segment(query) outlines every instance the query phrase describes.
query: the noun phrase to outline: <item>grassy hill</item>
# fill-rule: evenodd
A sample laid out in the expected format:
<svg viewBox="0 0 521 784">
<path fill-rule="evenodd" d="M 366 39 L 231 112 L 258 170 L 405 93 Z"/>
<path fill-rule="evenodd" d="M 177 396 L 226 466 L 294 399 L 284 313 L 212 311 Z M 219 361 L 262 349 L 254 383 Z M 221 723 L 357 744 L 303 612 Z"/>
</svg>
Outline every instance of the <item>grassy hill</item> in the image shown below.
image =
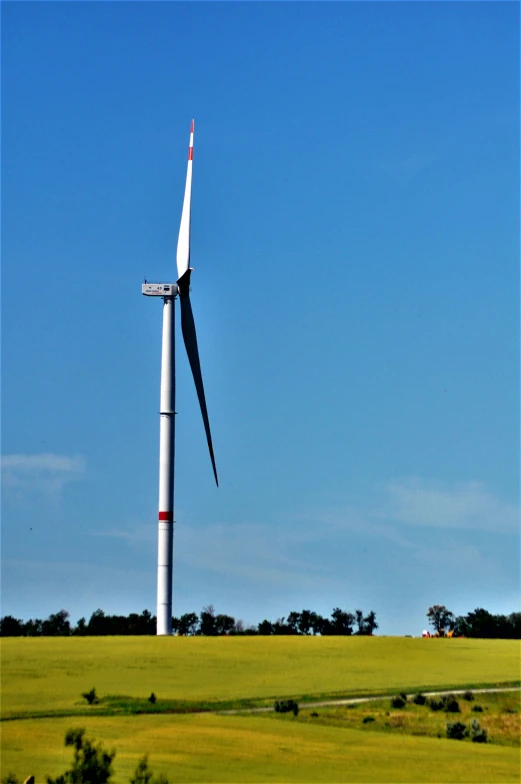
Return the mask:
<svg viewBox="0 0 521 784">
<path fill-rule="evenodd" d="M 170 782 L 424 782 L 518 782 L 520 775 L 519 749 L 494 742 L 485 745 L 408 734 L 407 722 L 383 721 L 374 730 L 350 713 L 349 720 L 338 710 L 322 711 L 318 721 L 310 721 L 310 711 L 301 711 L 300 716 L 258 715 L 223 716 L 208 713 L 132 715 L 125 712 L 153 708 L 146 698 L 153 692 L 158 696 L 157 709 L 173 711 L 245 704 L 266 704 L 287 696 L 302 699 L 519 683 L 520 654 L 518 641 L 460 639 L 251 637 L 209 638 L 102 637 L 98 638 L 17 638 L 1 640 L 2 670 L 2 776 L 12 769 L 21 780 L 33 773 L 39 783 L 47 776 L 62 773 L 71 763 L 71 750 L 63 747 L 64 734 L 70 727 L 85 726 L 89 736 L 116 750 L 114 784 L 127 783 L 140 757 L 148 751 L 153 771 L 166 773 Z M 94 686 L 101 699 L 97 705 L 89 706 L 80 694 Z M 507 717 L 510 722 L 518 719 L 515 707 Z M 419 725 L 410 712 L 411 728 Z M 495 727 L 503 720 L 498 712 Z"/>
</svg>

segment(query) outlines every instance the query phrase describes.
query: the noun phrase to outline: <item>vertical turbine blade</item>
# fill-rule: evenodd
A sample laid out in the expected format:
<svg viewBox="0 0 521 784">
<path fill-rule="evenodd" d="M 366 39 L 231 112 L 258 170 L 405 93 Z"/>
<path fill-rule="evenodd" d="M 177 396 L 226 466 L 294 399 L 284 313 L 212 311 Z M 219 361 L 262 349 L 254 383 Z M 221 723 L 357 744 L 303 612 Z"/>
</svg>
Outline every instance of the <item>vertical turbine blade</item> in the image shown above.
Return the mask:
<svg viewBox="0 0 521 784">
<path fill-rule="evenodd" d="M 181 315 L 181 323 L 183 338 L 195 385 L 202 415 L 206 436 L 216 484 L 218 485 L 218 480 L 211 436 L 210 427 L 206 403 L 199 356 L 195 325 L 189 294 L 191 270 L 190 269 L 178 280 Z"/>
<path fill-rule="evenodd" d="M 190 218 L 191 200 L 192 178 L 193 145 L 194 137 L 194 122 L 192 119 L 188 152 L 188 158 L 186 182 L 179 235 L 178 240 L 176 260 L 177 261 L 178 277 L 181 278 L 189 268 L 190 262 Z"/>
</svg>

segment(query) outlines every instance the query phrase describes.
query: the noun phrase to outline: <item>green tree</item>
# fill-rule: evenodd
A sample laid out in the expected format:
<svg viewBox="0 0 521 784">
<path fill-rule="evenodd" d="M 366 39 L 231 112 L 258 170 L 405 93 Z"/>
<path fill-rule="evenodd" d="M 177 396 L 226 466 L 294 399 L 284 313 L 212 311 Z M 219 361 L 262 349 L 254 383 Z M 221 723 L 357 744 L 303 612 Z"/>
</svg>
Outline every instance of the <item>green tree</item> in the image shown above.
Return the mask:
<svg viewBox="0 0 521 784">
<path fill-rule="evenodd" d="M 72 634 L 78 636 L 85 636 L 87 633 L 87 627 L 86 620 L 83 616 L 78 621 L 75 628 L 72 630 Z"/>
<path fill-rule="evenodd" d="M 508 617 L 508 621 L 510 628 L 510 632 L 509 637 L 513 639 L 521 639 L 521 612 L 512 612 Z"/>
<path fill-rule="evenodd" d="M 284 616 L 275 620 L 273 624 L 273 634 L 278 635 L 289 635 L 295 633 L 288 625 Z"/>
<path fill-rule="evenodd" d="M 91 616 L 87 625 L 87 634 L 94 636 L 107 634 L 107 627 L 106 623 L 105 614 L 102 609 L 97 609 L 99 610 L 94 611 Z"/>
<path fill-rule="evenodd" d="M 429 619 L 429 623 L 434 627 L 435 631 L 439 633 L 441 629 L 445 629 L 449 625 L 454 622 L 454 616 L 452 612 L 447 609 L 444 605 L 432 605 L 427 611 L 426 615 Z"/>
<path fill-rule="evenodd" d="M 184 613 L 179 619 L 176 619 L 175 629 L 179 635 L 195 635 L 199 624 L 199 619 L 197 613 Z"/>
<path fill-rule="evenodd" d="M 30 619 L 24 626 L 24 636 L 41 636 L 42 634 L 43 621 L 39 619 Z"/>
<path fill-rule="evenodd" d="M 235 624 L 235 618 L 231 616 L 224 614 L 218 614 L 215 618 L 215 634 L 220 635 L 230 634 L 234 630 Z"/>
<path fill-rule="evenodd" d="M 378 624 L 376 621 L 376 614 L 374 611 L 370 611 L 364 619 L 364 634 L 369 635 L 373 635 L 374 631 L 378 628 Z"/>
<path fill-rule="evenodd" d="M 316 626 L 317 618 L 317 614 L 312 611 L 304 609 L 300 614 L 300 618 L 298 626 L 300 633 L 304 635 L 315 634 L 314 630 Z"/>
<path fill-rule="evenodd" d="M 353 631 L 353 625 L 356 617 L 351 613 L 344 611 L 339 608 L 335 608 L 331 615 L 332 620 L 330 633 L 334 635 L 351 635 Z"/>
<path fill-rule="evenodd" d="M 291 611 L 287 618 L 286 624 L 288 628 L 288 632 L 295 635 L 299 633 L 299 627 L 301 618 L 301 614 L 295 611 Z"/>
<path fill-rule="evenodd" d="M 23 636 L 24 632 L 24 624 L 22 620 L 14 618 L 13 616 L 8 615 L 0 619 L 0 636 L 7 637 Z"/>
<path fill-rule="evenodd" d="M 94 743 L 85 737 L 86 730 L 82 728 L 68 730 L 65 737 L 65 746 L 73 746 L 74 752 L 72 768 L 56 778 L 47 777 L 47 784 L 106 784 L 112 775 L 112 764 L 116 751 L 109 752 L 103 749 L 101 744 L 94 745 Z"/>
<path fill-rule="evenodd" d="M 199 631 L 201 635 L 210 636 L 216 636 L 215 610 L 212 604 L 207 606 L 203 608 L 200 615 L 200 626 Z"/>
<path fill-rule="evenodd" d="M 6 776 L 1 779 L 1 784 L 20 784 L 20 783 L 15 773 L 11 772 L 8 772 Z"/>
<path fill-rule="evenodd" d="M 355 610 L 356 621 L 358 628 L 356 634 L 368 636 L 372 635 L 375 629 L 379 627 L 376 621 L 376 615 L 374 611 L 372 611 L 364 618 L 362 610 Z"/>
<path fill-rule="evenodd" d="M 50 615 L 48 619 L 43 622 L 42 627 L 42 634 L 45 636 L 69 636 L 71 632 L 69 619 L 70 615 L 67 611 L 62 609 L 57 613 Z"/>
<path fill-rule="evenodd" d="M 148 755 L 145 755 L 139 762 L 133 776 L 130 780 L 130 784 L 168 784 L 168 780 L 164 774 L 159 774 L 154 776 L 148 765 Z"/>
<path fill-rule="evenodd" d="M 266 619 L 258 624 L 258 635 L 271 635 L 274 633 L 273 628 L 273 624 L 268 620 Z"/>
</svg>

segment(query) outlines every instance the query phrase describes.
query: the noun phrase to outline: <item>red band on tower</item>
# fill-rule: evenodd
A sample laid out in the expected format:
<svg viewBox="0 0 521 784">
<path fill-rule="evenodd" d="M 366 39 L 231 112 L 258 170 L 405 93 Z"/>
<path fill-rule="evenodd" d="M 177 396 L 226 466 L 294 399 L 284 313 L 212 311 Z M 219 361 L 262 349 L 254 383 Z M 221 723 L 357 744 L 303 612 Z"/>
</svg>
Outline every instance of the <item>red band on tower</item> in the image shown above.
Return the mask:
<svg viewBox="0 0 521 784">
<path fill-rule="evenodd" d="M 159 513 L 158 517 L 159 521 L 164 521 L 173 522 L 173 512 L 159 512 Z"/>
</svg>

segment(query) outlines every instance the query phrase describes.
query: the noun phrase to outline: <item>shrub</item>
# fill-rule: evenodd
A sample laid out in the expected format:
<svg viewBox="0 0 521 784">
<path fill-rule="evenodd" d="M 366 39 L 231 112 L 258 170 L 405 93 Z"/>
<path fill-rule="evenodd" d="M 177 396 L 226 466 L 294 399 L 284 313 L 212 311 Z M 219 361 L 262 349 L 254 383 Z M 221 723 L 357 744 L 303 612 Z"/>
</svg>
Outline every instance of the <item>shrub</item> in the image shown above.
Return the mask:
<svg viewBox="0 0 521 784">
<path fill-rule="evenodd" d="M 443 709 L 444 705 L 442 700 L 432 697 L 427 700 L 428 705 L 432 711 L 438 711 Z"/>
<path fill-rule="evenodd" d="M 451 695 L 446 695 L 442 698 L 443 708 L 444 712 L 450 712 L 455 713 L 460 712 L 460 708 L 458 703 L 454 695 L 450 694 Z"/>
<path fill-rule="evenodd" d="M 398 695 L 401 697 L 405 704 L 408 701 L 407 694 L 403 692 Z"/>
<path fill-rule="evenodd" d="M 474 695 L 472 691 L 468 690 L 467 690 L 463 693 L 462 698 L 468 701 L 473 701 L 474 699 Z"/>
<path fill-rule="evenodd" d="M 376 721 L 374 717 L 369 715 L 370 716 L 365 716 L 361 722 L 365 724 L 368 723 Z"/>
<path fill-rule="evenodd" d="M 47 777 L 47 784 L 83 784 L 106 784 L 112 776 L 112 762 L 115 756 L 115 751 L 109 752 L 105 751 L 101 744 L 95 745 L 89 740 L 85 738 L 85 728 L 72 729 L 67 732 L 65 738 L 65 746 L 74 746 L 74 755 L 72 768 L 56 778 Z"/>
<path fill-rule="evenodd" d="M 391 699 L 391 707 L 396 709 L 400 709 L 404 708 L 406 704 L 406 700 L 403 700 L 402 696 L 396 696 Z"/>
<path fill-rule="evenodd" d="M 296 716 L 299 712 L 299 707 L 297 703 L 292 699 L 286 700 L 276 701 L 274 705 L 274 710 L 281 713 L 292 712 Z"/>
<path fill-rule="evenodd" d="M 310 717 L 317 717 L 320 715 L 316 712 L 312 712 L 310 715 L 312 716 Z"/>
<path fill-rule="evenodd" d="M 152 692 L 148 699 L 148 700 L 151 704 L 155 704 L 157 700 L 156 696 L 154 692 Z"/>
<path fill-rule="evenodd" d="M 419 693 L 414 695 L 413 700 L 414 704 L 419 705 L 425 705 L 427 701 L 427 699 L 423 694 Z"/>
<path fill-rule="evenodd" d="M 472 742 L 481 743 L 486 743 L 488 740 L 488 734 L 486 729 L 481 727 L 479 721 L 476 719 L 472 719 L 468 733 L 470 737 Z"/>
<path fill-rule="evenodd" d="M 93 687 L 90 691 L 83 693 L 82 692 L 82 697 L 86 699 L 89 705 L 95 704 L 98 703 L 98 699 L 95 688 Z"/>
<path fill-rule="evenodd" d="M 16 775 L 12 772 L 8 772 L 6 776 L 1 779 L 1 784 L 19 784 L 19 781 Z"/>
<path fill-rule="evenodd" d="M 458 721 L 454 722 L 446 722 L 446 735 L 448 739 L 462 740 L 467 733 L 467 728 L 465 724 L 461 722 Z"/>
<path fill-rule="evenodd" d="M 474 712 L 483 712 L 483 708 L 481 705 L 477 704 L 470 709 Z"/>
<path fill-rule="evenodd" d="M 139 762 L 133 776 L 130 780 L 130 784 L 168 784 L 168 780 L 164 774 L 160 774 L 153 776 L 148 764 L 148 755 L 145 755 Z"/>
</svg>

